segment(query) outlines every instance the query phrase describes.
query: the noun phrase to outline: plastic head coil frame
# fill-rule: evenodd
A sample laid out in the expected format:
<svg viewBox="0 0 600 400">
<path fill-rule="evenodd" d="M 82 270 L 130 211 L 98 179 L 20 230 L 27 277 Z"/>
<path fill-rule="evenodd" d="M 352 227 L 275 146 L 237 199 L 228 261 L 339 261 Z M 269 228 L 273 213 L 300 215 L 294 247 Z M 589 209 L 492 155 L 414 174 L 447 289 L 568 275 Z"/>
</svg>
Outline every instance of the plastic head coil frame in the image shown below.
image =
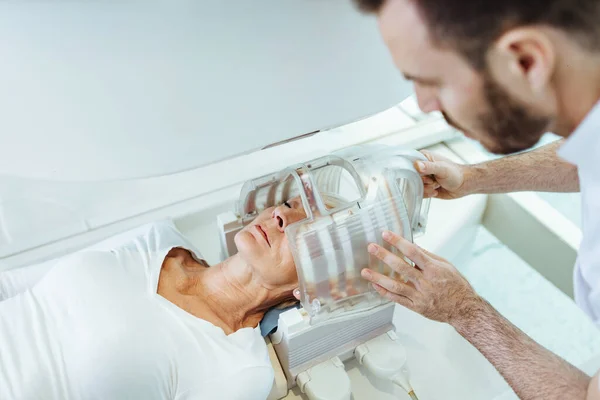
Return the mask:
<svg viewBox="0 0 600 400">
<path fill-rule="evenodd" d="M 382 241 L 381 234 L 384 230 L 391 230 L 412 241 L 413 235 L 424 232 L 430 200 L 423 201 L 423 185 L 420 176 L 413 166 L 414 161 L 426 158 L 417 151 L 385 146 L 358 146 L 324 157 L 290 167 L 280 172 L 261 177 L 248 182 L 243 186 L 237 212 L 244 224 L 248 224 L 263 210 L 296 197 L 301 199 L 307 218 L 289 225 L 285 231 L 297 267 L 302 305 L 309 314 L 313 323 L 365 311 L 386 303 L 360 275 L 360 271 L 367 267 L 393 277 L 394 271 L 366 251 L 368 243 L 376 243 L 397 254 L 397 250 Z"/>
</svg>

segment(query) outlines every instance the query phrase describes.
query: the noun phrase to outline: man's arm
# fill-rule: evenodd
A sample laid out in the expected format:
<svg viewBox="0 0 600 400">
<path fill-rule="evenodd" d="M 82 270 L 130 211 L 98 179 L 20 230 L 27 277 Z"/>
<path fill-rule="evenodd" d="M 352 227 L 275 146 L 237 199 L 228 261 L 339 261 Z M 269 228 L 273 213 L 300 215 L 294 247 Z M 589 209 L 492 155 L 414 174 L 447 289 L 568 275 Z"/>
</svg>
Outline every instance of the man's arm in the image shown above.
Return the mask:
<svg viewBox="0 0 600 400">
<path fill-rule="evenodd" d="M 472 166 L 470 179 L 475 185 L 474 189 L 476 193 L 501 193 L 521 191 L 567 192 L 575 192 L 580 191 L 577 167 L 561 159 L 556 153 L 565 140 L 560 140 L 531 151 L 501 158 Z"/>
<path fill-rule="evenodd" d="M 471 194 L 480 193 L 490 194 L 523 191 L 570 192 L 579 192 L 579 180 L 577 172 L 577 167 L 563 160 L 557 155 L 557 151 L 564 141 L 560 140 L 534 150 L 473 165 L 461 165 L 435 154 L 423 151 L 429 162 L 417 162 L 416 167 L 423 177 L 426 196 L 447 199 L 457 198 Z"/>
<path fill-rule="evenodd" d="M 465 278 L 447 261 L 392 233 L 384 232 L 384 239 L 415 264 L 411 265 L 402 258 L 382 247 L 374 244 L 369 244 L 369 252 L 391 267 L 397 274 L 393 278 L 367 269 L 362 271 L 362 276 L 371 282 L 379 294 L 433 320 L 450 324 L 467 340 L 481 352 L 499 372 L 522 400 L 585 400 L 590 378 L 581 371 L 534 341 L 504 318 L 486 301 L 477 294 Z"/>
<path fill-rule="evenodd" d="M 450 322 L 457 332 L 479 350 L 501 374 L 519 397 L 524 400 L 585 399 L 590 382 L 590 378 L 581 371 L 534 341 L 502 316 L 486 301 L 481 298 L 477 298 L 471 308 L 471 312 Z"/>
</svg>

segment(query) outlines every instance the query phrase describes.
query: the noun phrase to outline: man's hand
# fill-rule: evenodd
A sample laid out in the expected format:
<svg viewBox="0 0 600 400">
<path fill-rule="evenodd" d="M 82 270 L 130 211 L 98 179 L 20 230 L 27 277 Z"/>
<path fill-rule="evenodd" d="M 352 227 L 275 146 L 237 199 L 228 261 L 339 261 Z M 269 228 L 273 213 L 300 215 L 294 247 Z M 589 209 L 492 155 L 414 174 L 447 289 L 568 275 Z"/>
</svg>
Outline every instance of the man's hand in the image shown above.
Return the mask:
<svg viewBox="0 0 600 400">
<path fill-rule="evenodd" d="M 390 232 L 384 232 L 383 238 L 414 263 L 414 267 L 402 258 L 375 244 L 370 244 L 368 251 L 391 267 L 399 275 L 394 279 L 368 269 L 362 270 L 362 276 L 371 282 L 380 295 L 400 304 L 432 320 L 449 323 L 457 322 L 481 302 L 474 290 L 464 277 L 446 260 L 430 253 L 416 245 L 397 235 Z"/>
<path fill-rule="evenodd" d="M 429 161 L 419 161 L 415 162 L 415 167 L 422 176 L 424 187 L 424 197 L 434 197 L 444 199 L 456 199 L 472 193 L 468 188 L 469 184 L 467 180 L 470 166 L 455 163 L 444 157 L 425 151 L 421 151 Z"/>
<path fill-rule="evenodd" d="M 577 167 L 566 162 L 557 156 L 557 149 L 564 142 L 560 140 L 531 151 L 488 161 L 479 164 L 469 165 L 458 164 L 443 157 L 426 151 L 422 152 L 429 161 L 415 161 L 415 167 L 422 177 L 424 185 L 424 196 L 445 199 L 453 199 L 476 193 L 489 194 L 522 191 L 567 192 L 579 191 L 579 181 Z"/>
<path fill-rule="evenodd" d="M 393 279 L 367 269 L 362 271 L 362 276 L 372 282 L 375 288 L 381 295 L 406 307 L 432 320 L 449 323 L 462 336 L 481 352 L 500 373 L 512 388 L 521 400 L 560 400 L 565 399 L 586 400 L 586 394 L 598 389 L 592 385 L 588 391 L 591 379 L 581 371 L 534 341 L 503 317 L 487 302 L 476 294 L 470 285 L 452 265 L 445 260 L 392 233 L 384 239 L 399 250 L 407 258 L 416 264 L 413 267 L 403 259 L 377 246 L 369 245 L 369 250 L 398 273 L 399 278 Z"/>
</svg>

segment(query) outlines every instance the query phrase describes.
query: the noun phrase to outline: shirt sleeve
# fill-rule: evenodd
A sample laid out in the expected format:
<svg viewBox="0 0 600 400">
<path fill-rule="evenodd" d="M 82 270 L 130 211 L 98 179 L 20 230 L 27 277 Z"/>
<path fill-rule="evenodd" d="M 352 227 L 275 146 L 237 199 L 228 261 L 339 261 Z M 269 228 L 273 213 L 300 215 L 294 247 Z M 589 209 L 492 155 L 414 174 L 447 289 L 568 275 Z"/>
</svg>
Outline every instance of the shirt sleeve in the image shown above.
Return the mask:
<svg viewBox="0 0 600 400">
<path fill-rule="evenodd" d="M 18 268 L 6 271 L 0 271 L 0 301 L 13 297 L 30 289 L 36 284 L 53 268 L 57 261 L 53 260 L 48 262 L 38 264 L 26 267 Z"/>
</svg>

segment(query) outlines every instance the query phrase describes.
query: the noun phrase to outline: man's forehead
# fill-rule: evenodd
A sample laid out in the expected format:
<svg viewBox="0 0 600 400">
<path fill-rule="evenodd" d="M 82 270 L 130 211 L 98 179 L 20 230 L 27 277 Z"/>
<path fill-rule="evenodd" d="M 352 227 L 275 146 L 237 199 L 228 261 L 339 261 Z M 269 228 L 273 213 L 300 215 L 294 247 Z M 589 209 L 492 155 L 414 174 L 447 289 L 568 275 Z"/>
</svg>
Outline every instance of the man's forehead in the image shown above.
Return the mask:
<svg viewBox="0 0 600 400">
<path fill-rule="evenodd" d="M 431 38 L 427 24 L 420 14 L 418 7 L 418 0 L 387 0 L 378 15 L 379 27 L 383 38 L 392 56 L 394 63 L 401 72 L 410 76 L 442 78 L 455 73 L 449 73 L 448 65 L 462 66 L 466 65 L 457 52 L 446 48 L 442 48 L 435 44 Z"/>
<path fill-rule="evenodd" d="M 416 47 L 424 45 L 431 45 L 427 28 L 419 12 L 415 1 L 411 0 L 387 0 L 378 15 L 379 25 L 382 36 L 388 46 L 393 44 L 404 43 L 415 45 Z"/>
</svg>

